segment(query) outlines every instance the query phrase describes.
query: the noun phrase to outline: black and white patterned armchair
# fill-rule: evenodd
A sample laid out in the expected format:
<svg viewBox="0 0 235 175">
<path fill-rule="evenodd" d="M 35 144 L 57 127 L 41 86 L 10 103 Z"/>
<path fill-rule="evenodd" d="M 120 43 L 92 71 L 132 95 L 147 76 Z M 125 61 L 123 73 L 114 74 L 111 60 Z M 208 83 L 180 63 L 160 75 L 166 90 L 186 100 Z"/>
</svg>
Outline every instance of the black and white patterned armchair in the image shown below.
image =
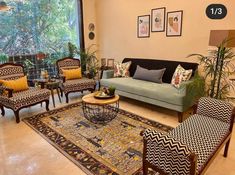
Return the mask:
<svg viewBox="0 0 235 175">
<path fill-rule="evenodd" d="M 63 75 L 62 69 L 75 69 L 80 67 L 80 60 L 67 57 L 62 59 L 61 59 L 56 62 L 58 73 L 59 77 L 63 80 L 61 88 L 65 95 L 66 99 L 66 103 L 68 103 L 69 99 L 68 98 L 68 94 L 72 92 L 83 92 L 84 90 L 88 90 L 92 92 L 95 90 L 96 85 L 96 81 L 92 79 L 89 79 L 84 77 L 80 79 L 78 79 L 66 80 L 64 76 Z"/>
<path fill-rule="evenodd" d="M 49 104 L 50 92 L 49 90 L 35 87 L 29 87 L 29 89 L 21 91 L 15 92 L 11 89 L 2 85 L 0 85 L 0 91 L 1 89 L 0 98 L 0 106 L 2 113 L 4 117 L 5 113 L 4 107 L 9 108 L 13 110 L 16 118 L 16 122 L 19 123 L 20 121 L 19 114 L 19 110 L 23 108 L 38 104 L 39 103 L 45 102 L 46 104 L 46 108 L 47 112 L 49 109 Z M 19 64 L 7 63 L 0 65 L 0 80 L 14 80 L 22 77 L 25 76 L 23 66 Z"/>
<path fill-rule="evenodd" d="M 225 144 L 224 157 L 227 157 L 228 150 L 232 132 L 234 119 L 234 108 L 232 104 L 222 101 L 210 98 L 202 97 L 199 101 L 196 113 L 191 116 L 177 127 L 168 133 L 169 134 L 161 133 L 148 129 L 144 132 L 144 141 L 143 164 L 143 169 L 144 175 L 147 175 L 149 167 L 162 174 L 177 174 L 188 175 L 203 174 L 215 157 L 223 147 Z"/>
</svg>

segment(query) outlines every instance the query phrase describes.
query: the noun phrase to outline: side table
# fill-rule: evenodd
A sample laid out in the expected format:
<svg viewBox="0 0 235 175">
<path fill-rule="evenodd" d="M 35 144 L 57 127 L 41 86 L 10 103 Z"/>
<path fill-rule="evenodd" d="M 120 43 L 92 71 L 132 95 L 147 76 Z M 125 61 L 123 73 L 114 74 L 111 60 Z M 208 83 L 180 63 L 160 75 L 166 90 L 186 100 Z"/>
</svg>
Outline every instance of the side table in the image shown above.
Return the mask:
<svg viewBox="0 0 235 175">
<path fill-rule="evenodd" d="M 46 79 L 35 79 L 34 82 L 42 83 L 40 84 L 43 86 L 44 86 L 44 83 L 46 88 L 50 90 L 51 92 L 53 104 L 54 108 L 55 106 L 54 91 L 54 89 L 56 89 L 60 103 L 62 102 L 61 99 L 59 89 L 60 91 L 60 81 L 55 79 L 55 80 L 52 81 L 51 79 L 50 81 Z M 43 87 L 41 87 L 43 88 L 45 88 Z"/>
</svg>

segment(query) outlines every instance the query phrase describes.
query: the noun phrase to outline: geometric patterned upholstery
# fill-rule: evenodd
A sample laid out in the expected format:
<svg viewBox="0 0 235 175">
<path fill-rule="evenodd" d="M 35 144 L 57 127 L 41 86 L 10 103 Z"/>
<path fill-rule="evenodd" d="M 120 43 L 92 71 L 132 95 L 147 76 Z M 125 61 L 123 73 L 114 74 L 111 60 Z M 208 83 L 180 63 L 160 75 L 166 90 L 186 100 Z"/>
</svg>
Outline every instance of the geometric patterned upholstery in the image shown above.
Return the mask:
<svg viewBox="0 0 235 175">
<path fill-rule="evenodd" d="M 168 174 L 189 174 L 191 165 L 190 162 L 190 157 L 192 153 L 192 152 L 188 146 L 178 141 L 174 138 L 170 136 L 153 130 L 147 129 L 144 133 L 144 138 L 147 142 L 146 159 L 149 163 L 158 167 Z"/>
<path fill-rule="evenodd" d="M 96 81 L 92 79 L 82 78 L 81 79 L 65 80 L 66 81 L 62 83 L 62 89 L 65 94 L 66 98 L 66 102 L 68 102 L 68 94 L 71 92 L 76 92 L 86 90 L 91 90 L 93 91 L 95 87 L 96 83 Z M 81 60 L 72 58 L 66 57 L 68 58 L 62 58 L 64 59 L 57 60 L 56 65 L 57 65 L 58 73 L 60 77 L 63 77 L 63 73 L 62 69 L 73 69 L 80 68 L 80 61 Z"/>
<path fill-rule="evenodd" d="M 63 83 L 63 90 L 66 95 L 68 92 L 75 91 L 80 91 L 86 89 L 93 89 L 96 83 L 93 79 L 81 78 L 83 79 L 80 79 L 68 80 Z"/>
<path fill-rule="evenodd" d="M 25 106 L 29 106 L 27 105 L 38 103 L 45 100 L 49 100 L 50 95 L 50 91 L 48 89 L 34 88 L 31 87 L 27 90 L 17 92 L 13 92 L 13 96 L 9 98 L 7 94 L 0 95 L 0 101 L 3 106 L 10 108 L 15 111 Z"/>
<path fill-rule="evenodd" d="M 24 74 L 23 67 L 21 66 L 7 65 L 5 66 L 0 68 L 0 79 L 6 80 L 10 80 L 17 79 L 24 76 Z"/>
<path fill-rule="evenodd" d="M 197 114 L 209 117 L 215 118 L 222 121 L 229 123 L 230 123 L 232 118 L 231 118 L 233 107 L 234 106 L 230 103 L 223 101 L 210 98 L 203 97 L 201 98 L 200 99 L 199 104 L 197 110 Z"/>
<path fill-rule="evenodd" d="M 197 173 L 201 172 L 201 171 L 206 163 L 214 153 L 216 151 L 220 144 L 229 133 L 229 129 L 230 125 L 229 123 L 223 122 L 214 118 L 202 116 L 203 115 L 194 114 L 184 121 L 182 125 L 181 124 L 170 132 L 169 135 L 170 136 L 178 140 L 183 143 L 187 144 L 194 153 L 198 156 L 197 165 L 197 170 L 196 168 Z"/>
<path fill-rule="evenodd" d="M 156 131 L 146 130 L 144 134 L 144 138 L 146 145 L 144 150 L 145 154 L 144 160 L 145 160 L 156 168 L 161 170 L 167 174 L 189 174 L 190 166 L 188 160 L 190 152 L 196 156 L 196 164 L 192 163 L 191 168 L 195 167 L 196 174 L 201 174 L 208 163 L 220 147 L 226 144 L 224 156 L 228 156 L 227 155 L 228 148 L 232 130 L 234 117 L 233 110 L 233 105 L 227 102 L 215 99 L 205 97 L 201 97 L 199 101 L 197 109 L 197 113 L 191 116 L 172 130 L 166 135 L 159 133 Z M 143 166 L 148 168 L 148 165 L 144 163 Z M 185 156 L 185 159 L 181 158 Z"/>
<path fill-rule="evenodd" d="M 46 89 L 34 88 L 33 87 L 26 90 L 21 91 L 17 92 L 13 92 L 13 90 L 4 91 L 8 88 L 2 86 L 2 83 L 0 86 L 0 105 L 3 117 L 5 115 L 5 111 L 4 107 L 12 109 L 15 113 L 16 121 L 18 124 L 20 121 L 19 114 L 19 110 L 22 108 L 37 104 L 45 101 L 46 105 L 46 110 L 49 110 L 49 105 L 50 91 Z M 10 63 L 0 64 L 0 80 L 14 80 L 22 77 L 25 76 L 23 66 L 19 64 Z"/>
<path fill-rule="evenodd" d="M 59 69 L 59 71 L 58 69 L 60 75 L 64 74 L 63 73 L 62 69 L 75 69 L 80 67 L 80 61 L 77 59 L 71 59 L 73 58 L 69 59 L 70 58 L 62 60 L 61 59 L 58 63 L 57 61 L 57 65 Z"/>
</svg>

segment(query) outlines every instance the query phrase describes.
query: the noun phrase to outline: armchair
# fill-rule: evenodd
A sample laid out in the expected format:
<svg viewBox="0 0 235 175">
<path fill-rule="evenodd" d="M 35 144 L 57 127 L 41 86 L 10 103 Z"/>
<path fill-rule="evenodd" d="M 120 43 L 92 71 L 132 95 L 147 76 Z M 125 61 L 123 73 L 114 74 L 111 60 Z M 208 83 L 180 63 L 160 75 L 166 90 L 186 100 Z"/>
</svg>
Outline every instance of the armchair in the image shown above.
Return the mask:
<svg viewBox="0 0 235 175">
<path fill-rule="evenodd" d="M 233 105 L 227 102 L 210 98 L 202 97 L 199 101 L 196 113 L 183 122 L 177 127 L 167 134 L 161 133 L 148 129 L 144 133 L 143 168 L 144 175 L 147 175 L 149 167 L 162 174 L 183 174 L 188 175 L 203 174 L 216 156 L 225 144 L 224 157 L 227 157 L 229 145 L 231 137 L 234 119 L 234 109 Z"/>
<path fill-rule="evenodd" d="M 80 68 L 80 60 L 67 57 L 62 59 L 56 61 L 56 63 L 59 77 L 62 79 L 62 86 L 61 88 L 65 95 L 66 99 L 66 103 L 68 103 L 69 99 L 68 98 L 68 94 L 72 92 L 83 92 L 84 90 L 88 90 L 92 92 L 95 90 L 96 85 L 96 81 L 92 79 L 84 78 L 78 78 L 74 79 L 66 80 L 66 78 L 63 74 L 63 70 L 68 70 Z"/>
<path fill-rule="evenodd" d="M 33 87 L 28 87 L 25 89 L 15 91 L 11 88 L 4 86 L 4 83 L 1 83 L 0 88 L 1 91 L 0 96 L 0 106 L 2 113 L 4 117 L 5 113 L 4 107 L 9 108 L 13 110 L 16 118 L 16 122 L 18 123 L 20 122 L 19 113 L 20 109 L 35 105 L 39 103 L 45 102 L 46 104 L 46 109 L 48 112 L 49 108 L 49 103 L 50 91 L 46 89 L 39 88 Z M 23 66 L 19 64 L 7 63 L 0 65 L 0 81 L 3 82 L 9 82 L 10 80 L 14 80 L 16 81 L 25 76 Z M 16 87 L 21 86 L 16 84 Z M 26 84 L 27 86 L 27 81 Z"/>
</svg>

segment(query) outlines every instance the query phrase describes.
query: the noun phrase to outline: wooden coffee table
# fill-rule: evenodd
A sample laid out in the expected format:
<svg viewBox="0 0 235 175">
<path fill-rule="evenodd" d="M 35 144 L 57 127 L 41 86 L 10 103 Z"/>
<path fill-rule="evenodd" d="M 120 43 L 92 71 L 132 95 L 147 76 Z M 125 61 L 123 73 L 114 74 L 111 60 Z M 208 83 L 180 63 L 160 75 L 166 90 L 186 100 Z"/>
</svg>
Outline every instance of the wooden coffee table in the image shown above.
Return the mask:
<svg viewBox="0 0 235 175">
<path fill-rule="evenodd" d="M 82 99 L 82 105 L 84 116 L 85 118 L 94 123 L 99 124 L 104 124 L 108 122 L 109 122 L 116 117 L 119 110 L 119 97 L 120 96 L 116 95 L 114 97 L 106 99 L 98 99 L 93 96 L 95 96 L 97 92 L 96 92 L 84 96 Z"/>
</svg>

